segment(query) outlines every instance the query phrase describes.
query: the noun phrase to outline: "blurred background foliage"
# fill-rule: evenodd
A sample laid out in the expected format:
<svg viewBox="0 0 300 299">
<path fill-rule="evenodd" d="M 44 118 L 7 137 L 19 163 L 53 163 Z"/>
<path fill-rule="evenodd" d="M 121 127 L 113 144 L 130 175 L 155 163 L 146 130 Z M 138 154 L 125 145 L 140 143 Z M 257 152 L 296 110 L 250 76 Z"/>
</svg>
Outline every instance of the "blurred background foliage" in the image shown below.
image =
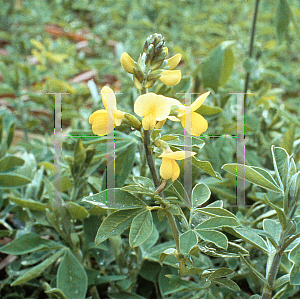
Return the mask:
<svg viewBox="0 0 300 299">
<path fill-rule="evenodd" d="M 293 154 L 299 170 L 300 157 L 300 2 L 295 0 L 261 0 L 257 22 L 253 56 L 249 58 L 250 31 L 255 1 L 223 0 L 174 1 L 170 0 L 137 1 L 87 0 L 13 0 L 1 2 L 0 14 L 0 116 L 4 120 L 1 158 L 7 151 L 24 159 L 27 163 L 14 173 L 38 179 L 37 170 L 50 178 L 53 173 L 53 159 L 54 96 L 45 94 L 49 92 L 68 92 L 62 98 L 62 128 L 64 135 L 73 133 L 92 134 L 88 118 L 93 111 L 102 107 L 90 80 L 94 81 L 98 89 L 107 84 L 117 92 L 118 110 L 133 112 L 133 103 L 139 94 L 133 87 L 131 76 L 124 71 L 120 64 L 120 56 L 125 51 L 136 61 L 147 37 L 156 32 L 164 36 L 171 56 L 177 53 L 182 53 L 182 60 L 178 67 L 182 72 L 182 80 L 177 86 L 167 87 L 157 83 L 151 91 L 174 97 L 184 102 L 183 92 L 201 93 L 210 89 L 211 94 L 199 111 L 209 122 L 208 130 L 200 137 L 206 144 L 197 156 L 201 160 L 208 160 L 223 178 L 221 182 L 194 169 L 193 182 L 204 181 L 212 189 L 212 200 L 221 199 L 230 204 L 235 204 L 235 178 L 221 169 L 222 164 L 236 162 L 236 140 L 237 104 L 236 95 L 230 93 L 244 91 L 246 71 L 250 73 L 249 95 L 245 104 L 245 158 L 246 164 L 273 170 L 270 149 L 272 144 L 284 147 L 289 154 Z M 72 166 L 77 155 L 72 156 L 76 138 L 64 138 L 63 145 L 65 157 L 63 189 L 67 200 L 77 201 L 91 192 L 99 192 L 105 166 L 103 151 L 94 157 L 93 166 L 83 169 L 84 181 L 74 177 Z M 8 198 L 10 191 L 2 186 L 0 192 L 3 230 L 19 226 L 29 220 L 24 211 L 9 203 Z M 267 212 L 266 206 L 260 206 L 260 210 L 241 209 L 238 213 L 246 224 Z M 261 189 L 246 183 L 247 203 L 252 204 L 264 197 Z M 163 133 L 182 133 L 182 128 L 175 123 L 166 122 Z M 41 200 L 44 188 L 43 183 L 30 198 Z M 250 289 L 256 291 L 255 280 L 251 275 L 247 278 Z M 133 166 L 133 173 L 139 174 L 142 164 L 137 160 Z M 89 183 L 85 189 L 74 191 L 75 184 L 84 184 L 86 179 Z M 15 196 L 21 196 L 27 191 L 23 188 L 13 190 Z M 81 138 L 85 148 L 92 143 L 88 138 Z M 124 125 L 117 128 L 124 133 L 129 133 L 130 129 Z M 11 220 L 9 211 L 16 211 L 15 220 Z M 128 173 L 121 185 L 132 180 Z M 243 273 L 236 279 L 246 279 Z M 119 140 L 127 142 L 122 134 Z M 50 197 L 44 190 L 44 196 Z"/>
</svg>

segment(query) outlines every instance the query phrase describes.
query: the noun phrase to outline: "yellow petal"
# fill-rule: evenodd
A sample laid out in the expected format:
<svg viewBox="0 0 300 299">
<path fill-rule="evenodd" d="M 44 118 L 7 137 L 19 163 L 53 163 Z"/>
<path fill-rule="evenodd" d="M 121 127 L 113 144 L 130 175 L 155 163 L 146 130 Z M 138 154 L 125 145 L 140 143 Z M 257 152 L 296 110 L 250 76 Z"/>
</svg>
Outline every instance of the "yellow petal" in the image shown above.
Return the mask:
<svg viewBox="0 0 300 299">
<path fill-rule="evenodd" d="M 199 114 L 195 112 L 191 112 L 191 128 L 187 127 L 185 127 L 185 115 L 183 115 L 180 119 L 182 125 L 189 134 L 193 136 L 199 136 L 208 129 L 208 124 L 204 117 Z"/>
<path fill-rule="evenodd" d="M 181 71 L 179 70 L 164 70 L 162 73 L 162 74 L 158 79 L 163 83 L 168 86 L 173 86 L 179 83 L 181 79 Z"/>
<path fill-rule="evenodd" d="M 121 124 L 122 121 L 125 117 L 125 112 L 119 110 L 115 110 L 114 113 L 114 122 L 116 126 L 122 125 Z"/>
<path fill-rule="evenodd" d="M 106 110 L 96 110 L 89 118 L 89 123 L 93 124 L 92 125 L 92 130 L 94 134 L 101 136 L 105 135 L 111 132 L 107 132 L 107 117 L 108 115 Z M 113 129 L 113 126 L 112 127 Z"/>
<path fill-rule="evenodd" d="M 176 160 L 182 160 L 189 157 L 193 156 L 197 153 L 196 152 L 188 151 L 179 151 L 175 152 L 167 153 L 162 153 L 159 157 L 171 159 Z"/>
<path fill-rule="evenodd" d="M 149 114 L 142 119 L 142 123 L 144 130 L 152 130 L 155 126 L 156 122 L 155 117 L 151 114 Z"/>
<path fill-rule="evenodd" d="M 181 54 L 179 54 L 181 53 L 177 54 L 166 60 L 167 62 L 167 66 L 169 66 L 168 70 L 173 70 L 179 63 L 181 59 Z"/>
<path fill-rule="evenodd" d="M 171 107 L 170 102 L 168 98 L 161 95 L 158 95 L 156 99 L 155 105 L 153 108 L 153 115 L 155 116 L 156 120 L 160 121 L 165 119 L 169 116 Z"/>
<path fill-rule="evenodd" d="M 172 121 L 179 122 L 180 121 L 177 117 L 173 116 L 168 116 L 168 120 L 169 119 Z"/>
<path fill-rule="evenodd" d="M 128 72 L 132 74 L 134 73 L 133 70 L 134 65 L 134 61 L 125 51 L 121 56 L 121 57 L 120 61 L 123 68 Z"/>
<path fill-rule="evenodd" d="M 145 116 L 151 113 L 155 108 L 157 95 L 154 93 L 149 93 L 142 95 L 137 98 L 134 105 L 134 111 L 137 115 L 141 116 Z"/>
<path fill-rule="evenodd" d="M 199 96 L 191 105 L 191 111 L 194 111 L 198 109 L 203 103 L 207 97 L 210 93 L 210 91 L 207 92 Z"/>
<path fill-rule="evenodd" d="M 133 82 L 136 88 L 140 90 L 143 88 L 142 83 L 138 80 L 136 76 L 133 76 Z"/>
<path fill-rule="evenodd" d="M 172 160 L 171 159 L 172 167 L 172 178 L 171 176 L 172 181 L 174 181 L 179 177 L 180 173 L 180 169 L 176 161 Z"/>
<path fill-rule="evenodd" d="M 162 158 L 162 163 L 160 167 L 160 175 L 163 179 L 167 180 L 171 178 L 172 178 L 173 171 L 173 167 L 172 160 L 164 158 L 163 160 Z"/>
<path fill-rule="evenodd" d="M 159 129 L 165 124 L 166 120 L 167 119 L 160 121 L 156 123 L 155 128 L 155 129 Z"/>
<path fill-rule="evenodd" d="M 116 99 L 115 95 L 113 91 L 110 87 L 106 86 L 104 86 L 101 90 L 102 99 L 104 106 L 106 110 L 114 109 L 115 111 L 116 107 Z"/>
</svg>

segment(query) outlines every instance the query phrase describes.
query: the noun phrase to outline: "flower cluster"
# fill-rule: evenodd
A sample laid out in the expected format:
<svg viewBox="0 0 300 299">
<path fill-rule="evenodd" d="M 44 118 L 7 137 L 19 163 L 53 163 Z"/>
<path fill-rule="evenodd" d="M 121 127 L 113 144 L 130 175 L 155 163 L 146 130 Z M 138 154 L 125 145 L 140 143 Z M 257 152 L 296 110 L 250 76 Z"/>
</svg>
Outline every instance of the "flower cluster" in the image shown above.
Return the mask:
<svg viewBox="0 0 300 299">
<path fill-rule="evenodd" d="M 160 34 L 154 34 L 146 40 L 143 51 L 136 63 L 127 53 L 123 53 L 121 57 L 121 65 L 128 73 L 133 74 L 133 81 L 136 87 L 141 90 L 141 94 L 136 100 L 134 104 L 134 111 L 138 116 L 142 117 L 142 123 L 134 116 L 128 113 L 118 110 L 116 106 L 116 98 L 112 89 L 105 85 L 101 91 L 102 99 L 105 109 L 95 111 L 89 118 L 94 134 L 101 136 L 108 134 L 117 126 L 124 122 L 139 130 L 143 127 L 144 132 L 151 130 L 161 128 L 165 123 L 167 119 L 174 121 L 180 122 L 187 132 L 193 136 L 198 136 L 207 130 L 208 126 L 207 122 L 197 111 L 209 94 L 211 92 L 207 92 L 199 96 L 190 106 L 186 106 L 176 99 L 156 94 L 152 92 L 147 92 L 147 89 L 153 86 L 157 79 L 169 87 L 178 84 L 181 79 L 181 70 L 173 70 L 179 63 L 181 59 L 181 53 L 167 59 L 168 48 L 164 46 L 164 40 Z M 160 147 L 163 153 L 159 156 L 162 160 L 160 171 L 161 177 L 166 180 L 170 179 L 175 180 L 179 177 L 180 170 L 176 160 L 181 160 L 196 154 L 197 153 L 181 151 L 173 152 L 166 144 Z M 144 136 L 142 130 L 140 135 Z"/>
</svg>

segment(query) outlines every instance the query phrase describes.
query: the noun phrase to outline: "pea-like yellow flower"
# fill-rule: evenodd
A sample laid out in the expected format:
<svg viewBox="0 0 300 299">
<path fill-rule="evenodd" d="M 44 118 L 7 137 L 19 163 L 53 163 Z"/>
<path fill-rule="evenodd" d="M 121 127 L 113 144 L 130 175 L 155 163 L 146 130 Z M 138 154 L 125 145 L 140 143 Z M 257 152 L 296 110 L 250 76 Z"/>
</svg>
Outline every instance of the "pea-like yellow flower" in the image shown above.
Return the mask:
<svg viewBox="0 0 300 299">
<path fill-rule="evenodd" d="M 157 79 L 161 81 L 163 83 L 168 86 L 173 86 L 179 83 L 181 79 L 181 71 L 179 70 L 173 70 L 179 63 L 181 59 L 181 54 L 177 54 L 172 57 L 168 59 L 166 59 L 167 63 L 166 68 L 168 69 L 163 69 L 160 75 Z M 133 74 L 134 76 L 135 85 L 138 89 L 142 89 L 142 85 L 135 75 L 134 70 L 135 65 L 135 61 L 125 52 L 121 55 L 121 57 L 120 61 L 123 68 L 129 73 Z M 151 77 L 151 72 L 150 75 Z"/>
<path fill-rule="evenodd" d="M 182 160 L 189 157 L 193 156 L 197 153 L 189 151 L 178 151 L 174 152 L 169 148 L 164 148 L 162 154 L 158 157 L 162 158 L 162 163 L 160 169 L 160 175 L 164 180 L 172 179 L 172 181 L 174 181 L 179 177 L 180 173 L 180 169 L 176 161 L 177 160 Z"/>
<path fill-rule="evenodd" d="M 199 136 L 208 129 L 208 124 L 204 117 L 199 114 L 195 112 L 203 103 L 207 97 L 210 93 L 211 92 L 206 92 L 198 97 L 190 106 L 185 106 L 178 101 L 179 100 L 169 98 L 171 105 L 175 105 L 179 107 L 177 110 L 178 114 L 175 118 L 175 116 L 169 116 L 168 118 L 173 121 L 180 121 L 182 125 L 189 134 L 193 136 Z M 190 120 L 191 118 L 191 125 L 186 125 L 185 121 L 187 113 L 191 114 Z"/>
<path fill-rule="evenodd" d="M 89 119 L 89 123 L 92 124 L 92 130 L 94 134 L 101 136 L 105 135 L 111 132 L 115 127 L 120 125 L 125 116 L 125 112 L 116 109 L 116 98 L 112 89 L 108 86 L 104 86 L 101 90 L 102 99 L 105 109 L 98 110 L 92 113 Z"/>
<path fill-rule="evenodd" d="M 171 106 L 170 102 L 170 98 L 161 95 L 157 95 L 154 93 L 149 93 L 139 96 L 136 100 L 134 106 L 134 112 L 139 116 L 143 117 L 142 123 L 144 130 L 152 130 L 155 126 L 157 121 L 161 121 L 166 119 L 170 113 Z"/>
</svg>

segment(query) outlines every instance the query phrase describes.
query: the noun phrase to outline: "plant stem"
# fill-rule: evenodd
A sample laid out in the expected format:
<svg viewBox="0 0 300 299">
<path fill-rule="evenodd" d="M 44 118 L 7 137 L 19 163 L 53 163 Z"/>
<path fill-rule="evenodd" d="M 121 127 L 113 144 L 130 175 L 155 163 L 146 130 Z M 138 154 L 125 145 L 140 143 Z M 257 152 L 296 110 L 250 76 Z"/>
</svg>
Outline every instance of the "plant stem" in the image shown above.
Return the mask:
<svg viewBox="0 0 300 299">
<path fill-rule="evenodd" d="M 292 224 L 291 220 L 294 216 L 295 210 L 294 211 L 289 218 L 290 224 L 286 228 L 281 230 L 280 238 L 279 240 L 279 244 L 275 254 L 272 260 L 271 266 L 266 276 L 268 284 L 269 285 L 265 284 L 263 289 L 263 293 L 261 299 L 271 299 L 272 295 L 273 287 L 280 264 L 281 259 L 285 249 L 296 239 L 300 237 L 299 233 L 287 239 L 286 238 L 290 231 Z"/>
<path fill-rule="evenodd" d="M 251 58 L 253 54 L 253 48 L 255 33 L 257 17 L 258 12 L 258 8 L 260 0 L 256 0 L 254 13 L 252 23 L 251 36 L 249 50 L 249 58 Z M 245 94 L 245 103 L 247 98 L 247 93 L 248 87 L 250 80 L 250 72 L 247 72 L 245 82 L 244 92 Z"/>
<path fill-rule="evenodd" d="M 169 210 L 164 209 L 165 214 L 168 220 L 172 230 L 174 238 L 176 244 L 176 248 L 178 252 L 180 252 L 179 243 L 179 234 L 178 230 L 173 214 L 168 211 Z"/>
<path fill-rule="evenodd" d="M 155 187 L 157 188 L 160 184 L 156 171 L 155 167 L 155 163 L 153 158 L 152 151 L 150 143 L 150 131 L 148 130 L 144 130 L 144 144 L 146 157 L 147 161 L 154 183 Z"/>
</svg>

